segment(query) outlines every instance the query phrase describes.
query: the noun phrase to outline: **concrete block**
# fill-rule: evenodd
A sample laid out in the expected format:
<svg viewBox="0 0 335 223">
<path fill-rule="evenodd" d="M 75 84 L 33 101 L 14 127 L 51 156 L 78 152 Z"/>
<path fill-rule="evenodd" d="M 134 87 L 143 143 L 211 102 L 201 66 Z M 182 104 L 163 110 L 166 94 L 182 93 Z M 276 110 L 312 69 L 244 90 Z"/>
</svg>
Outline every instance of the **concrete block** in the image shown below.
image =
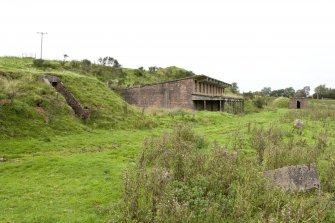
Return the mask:
<svg viewBox="0 0 335 223">
<path fill-rule="evenodd" d="M 314 189 L 320 189 L 320 182 L 319 178 L 315 164 L 309 164 L 307 165 L 288 166 L 277 169 L 266 171 L 264 174 L 266 178 L 268 178 L 271 183 L 280 187 L 284 189 L 284 190 L 297 192 L 298 191 L 306 191 Z"/>
</svg>

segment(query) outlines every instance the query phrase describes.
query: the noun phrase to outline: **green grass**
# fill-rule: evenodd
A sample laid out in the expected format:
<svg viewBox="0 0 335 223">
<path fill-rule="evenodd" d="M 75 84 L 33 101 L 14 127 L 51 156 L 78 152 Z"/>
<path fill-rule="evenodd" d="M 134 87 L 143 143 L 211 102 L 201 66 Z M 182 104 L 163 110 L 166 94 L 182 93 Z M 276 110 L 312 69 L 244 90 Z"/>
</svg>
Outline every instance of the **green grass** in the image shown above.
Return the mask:
<svg viewBox="0 0 335 223">
<path fill-rule="evenodd" d="M 299 144 L 315 147 L 323 130 L 327 131 L 327 145 L 317 161 L 320 174 L 322 180 L 327 178 L 329 164 L 335 159 L 335 119 L 334 114 L 335 100 L 309 100 L 309 110 L 294 110 L 269 108 L 246 114 L 236 115 L 214 112 L 195 112 L 180 110 L 150 110 L 143 113 L 125 103 L 120 96 L 111 91 L 96 77 L 59 68 L 55 69 L 40 70 L 32 67 L 32 59 L 0 58 L 0 78 L 4 87 L 0 89 L 0 158 L 4 158 L 6 162 L 0 162 L 0 222 L 105 222 L 109 220 L 114 206 L 122 196 L 123 188 L 123 172 L 125 168 L 134 165 L 146 138 L 159 135 L 172 129 L 177 123 L 182 122 L 191 124 L 196 133 L 204 137 L 206 146 L 209 151 L 215 142 L 230 150 L 240 150 L 247 156 L 253 158 L 258 154 L 251 142 L 254 128 L 275 126 L 282 129 L 285 143 L 293 137 Z M 52 89 L 37 78 L 44 73 L 52 73 L 61 77 L 64 84 L 82 103 L 93 109 L 92 117 L 87 123 L 75 117 L 63 98 Z M 306 123 L 301 135 L 291 129 L 295 118 L 300 118 Z M 9 102 L 10 90 L 14 87 L 17 91 L 13 102 Z M 36 111 L 37 103 L 46 111 L 42 114 Z M 335 196 L 328 192 L 323 196 Z"/>
<path fill-rule="evenodd" d="M 60 136 L 50 137 L 50 142 L 42 139 L 13 139 L 0 141 L 0 157 L 7 158 L 7 162 L 0 163 L 0 180 L 1 184 L 0 191 L 0 222 L 105 222 L 110 216 L 109 209 L 122 195 L 122 176 L 124 168 L 134 164 L 137 156 L 141 150 L 144 139 L 153 135 L 158 135 L 170 128 L 177 122 L 188 122 L 193 126 L 197 133 L 204 136 L 209 147 L 215 141 L 232 149 L 239 146 L 239 134 L 248 135 L 248 125 L 261 125 L 268 126 L 272 123 L 276 123 L 290 132 L 292 128 L 292 122 L 287 120 L 283 123 L 283 118 L 288 112 L 287 108 L 279 110 L 236 116 L 224 113 L 167 111 L 167 112 L 151 114 L 153 119 L 161 123 L 161 127 L 144 130 L 97 130 Z M 321 129 L 322 123 L 317 121 L 308 120 L 306 128 L 303 133 L 302 137 L 312 142 L 312 136 Z M 248 142 L 242 145 L 244 153 L 254 156 L 255 152 Z M 331 139 L 330 151 L 335 151 L 334 134 Z M 330 123 L 329 129 L 335 129 L 334 123 Z"/>
<path fill-rule="evenodd" d="M 106 221 L 106 216 L 100 213 L 104 206 L 116 201 L 121 195 L 123 169 L 128 165 L 133 162 L 145 137 L 149 135 L 151 131 L 120 131 L 112 132 L 103 130 L 97 132 L 51 138 L 50 142 L 39 141 L 34 139 L 28 140 L 2 141 L 0 155 L 8 160 L 4 163 L 0 163 L 0 180 L 1 184 L 0 191 L 0 222 L 44 222 L 48 221 L 65 222 L 102 222 Z"/>
<path fill-rule="evenodd" d="M 52 70 L 52 74 L 60 77 L 66 88 L 85 106 L 91 110 L 91 117 L 86 123 L 74 116 L 72 111 L 66 103 L 65 99 L 51 87 L 45 84 L 40 78 L 41 75 L 46 73 L 50 74 L 50 71 L 44 71 L 33 68 L 29 68 L 32 60 L 28 59 L 21 60 L 16 58 L 0 58 L 0 138 L 19 137 L 40 137 L 45 138 L 60 134 L 79 133 L 93 129 L 99 128 L 110 129 L 123 129 L 135 127 L 150 127 L 150 121 L 140 113 L 138 109 L 125 103 L 123 99 L 117 94 L 112 91 L 95 77 L 83 75 L 64 70 Z M 37 111 L 38 107 L 42 107 L 42 112 Z"/>
</svg>

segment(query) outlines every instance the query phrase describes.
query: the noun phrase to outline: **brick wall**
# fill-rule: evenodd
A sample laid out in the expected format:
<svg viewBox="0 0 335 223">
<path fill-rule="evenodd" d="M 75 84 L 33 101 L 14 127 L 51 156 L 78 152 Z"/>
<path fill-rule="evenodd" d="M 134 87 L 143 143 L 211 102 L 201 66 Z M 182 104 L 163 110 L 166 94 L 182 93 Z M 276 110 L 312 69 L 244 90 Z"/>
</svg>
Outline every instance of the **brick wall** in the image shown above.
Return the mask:
<svg viewBox="0 0 335 223">
<path fill-rule="evenodd" d="M 175 108 L 177 107 L 182 108 L 186 108 L 193 109 L 192 93 L 194 89 L 194 79 L 190 78 L 186 79 L 157 84 L 134 88 L 127 89 L 125 92 L 125 100 L 129 103 L 135 105 L 139 107 L 154 107 Z"/>
<path fill-rule="evenodd" d="M 291 98 L 289 104 L 289 108 L 293 109 L 297 109 L 298 102 L 300 102 L 300 109 L 308 108 L 307 107 L 307 98 Z"/>
</svg>

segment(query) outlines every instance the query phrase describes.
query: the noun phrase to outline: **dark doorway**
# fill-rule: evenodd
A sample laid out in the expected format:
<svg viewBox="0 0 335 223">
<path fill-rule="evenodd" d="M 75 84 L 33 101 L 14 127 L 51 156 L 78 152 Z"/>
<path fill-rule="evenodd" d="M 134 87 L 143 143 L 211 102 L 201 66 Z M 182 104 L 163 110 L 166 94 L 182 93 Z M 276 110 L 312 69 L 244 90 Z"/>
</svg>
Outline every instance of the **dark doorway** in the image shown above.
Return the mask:
<svg viewBox="0 0 335 223">
<path fill-rule="evenodd" d="M 204 101 L 199 101 L 201 100 L 197 101 L 193 101 L 195 110 L 201 111 L 204 110 Z"/>
<path fill-rule="evenodd" d="M 301 107 L 300 101 L 297 101 L 297 109 L 300 109 Z"/>
</svg>

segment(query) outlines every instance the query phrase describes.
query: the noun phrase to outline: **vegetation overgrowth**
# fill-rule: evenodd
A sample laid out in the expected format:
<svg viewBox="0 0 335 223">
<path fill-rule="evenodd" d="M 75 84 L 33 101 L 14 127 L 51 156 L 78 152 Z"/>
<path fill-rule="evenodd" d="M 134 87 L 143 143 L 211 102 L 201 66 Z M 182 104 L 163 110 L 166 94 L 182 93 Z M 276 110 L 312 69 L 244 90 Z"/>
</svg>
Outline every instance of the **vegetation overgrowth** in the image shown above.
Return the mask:
<svg viewBox="0 0 335 223">
<path fill-rule="evenodd" d="M 259 107 L 255 98 L 246 103 L 246 113 L 237 115 L 214 112 L 196 112 L 179 109 L 170 110 L 158 109 L 148 109 L 140 111 L 124 102 L 120 96 L 112 92 L 103 82 L 93 75 L 61 68 L 60 62 L 47 61 L 57 67 L 34 67 L 32 59 L 0 58 L 0 222 L 282 222 L 335 222 L 335 202 L 335 102 L 331 100 L 308 100 L 308 110 L 290 110 L 284 107 L 288 100 L 263 97 Z M 263 171 L 284 166 L 316 162 L 321 182 L 321 190 L 304 193 L 289 193 L 269 185 L 263 175 Z M 67 88 L 86 106 L 93 108 L 92 118 L 86 122 L 75 117 L 63 98 L 56 94 L 54 90 L 39 80 L 39 76 L 47 72 L 61 77 Z M 294 119 L 301 119 L 304 123 L 303 129 L 298 131 L 293 128 Z"/>
</svg>

